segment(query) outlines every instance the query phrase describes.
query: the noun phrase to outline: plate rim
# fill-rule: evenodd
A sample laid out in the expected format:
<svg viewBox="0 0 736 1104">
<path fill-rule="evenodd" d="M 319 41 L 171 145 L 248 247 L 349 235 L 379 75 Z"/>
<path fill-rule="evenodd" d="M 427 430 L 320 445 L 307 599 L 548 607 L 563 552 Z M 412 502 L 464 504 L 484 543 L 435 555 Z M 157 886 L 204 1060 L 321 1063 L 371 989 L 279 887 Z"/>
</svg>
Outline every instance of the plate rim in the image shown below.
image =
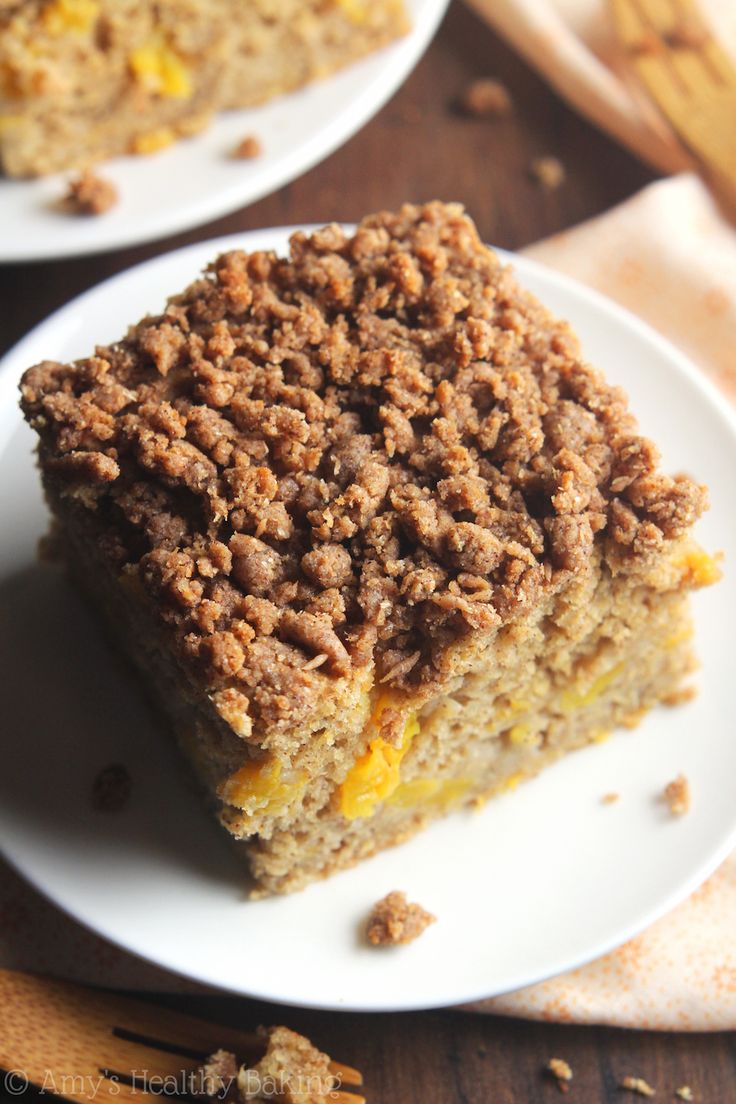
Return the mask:
<svg viewBox="0 0 736 1104">
<path fill-rule="evenodd" d="M 78 924 L 140 960 L 165 969 L 177 976 L 220 991 L 294 1007 L 356 1012 L 403 1012 L 468 1004 L 503 995 L 569 972 L 604 956 L 642 932 L 685 900 L 709 877 L 736 846 L 736 819 L 717 848 L 668 894 L 613 935 L 558 963 L 546 973 L 519 977 L 489 994 L 487 986 L 437 1001 L 404 999 L 350 1003 L 350 999 L 338 1002 L 311 998 L 308 1003 L 281 991 L 250 990 L 237 983 L 231 986 L 197 971 L 196 965 L 184 970 L 168 961 L 166 955 L 145 953 L 99 923 L 92 922 L 17 862 L 6 846 L 0 848 L 8 864 L 48 900 Z M 736 413 L 716 386 L 684 353 L 646 322 L 594 289 L 532 258 L 493 247 L 503 261 L 513 266 L 523 285 L 527 272 L 583 301 L 629 331 L 668 360 L 706 402 L 711 416 L 721 419 L 736 444 Z M 0 414 L 5 406 L 6 388 L 17 385 L 18 371 L 26 347 L 85 305 L 142 269 L 150 269 L 172 260 L 234 248 L 251 248 L 248 243 L 256 238 L 285 237 L 296 230 L 311 231 L 317 224 L 263 228 L 235 233 L 186 245 L 141 262 L 117 273 L 82 293 L 44 319 L 10 349 L 0 361 Z M 8 417 L 11 434 L 17 430 L 21 418 L 16 406 L 16 417 Z M 8 439 L 3 432 L 0 442 L 1 449 Z"/>
</svg>

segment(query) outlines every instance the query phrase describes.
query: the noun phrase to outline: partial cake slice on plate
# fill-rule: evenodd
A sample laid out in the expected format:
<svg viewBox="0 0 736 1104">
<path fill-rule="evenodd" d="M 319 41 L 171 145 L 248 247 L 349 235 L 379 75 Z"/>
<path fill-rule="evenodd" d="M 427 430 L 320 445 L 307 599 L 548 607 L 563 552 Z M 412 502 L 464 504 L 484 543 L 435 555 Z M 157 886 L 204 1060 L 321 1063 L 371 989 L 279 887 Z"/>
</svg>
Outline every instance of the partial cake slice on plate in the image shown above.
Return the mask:
<svg viewBox="0 0 736 1104">
<path fill-rule="evenodd" d="M 288 892 L 409 836 L 435 816 L 510 788 L 568 751 L 601 739 L 674 694 L 693 667 L 688 594 L 718 577 L 718 569 L 690 532 L 706 501 L 705 489 L 687 476 L 661 473 L 655 446 L 640 435 L 624 394 L 583 361 L 574 335 L 513 280 L 459 206 L 434 203 L 366 217 L 352 235 L 335 226 L 292 237 L 290 255 L 226 253 L 158 316 L 140 321 L 121 341 L 69 366 L 48 361 L 25 372 L 21 405 L 39 435 L 39 464 L 70 567 L 145 679 L 228 831 L 243 844 L 259 892 Z"/>
<path fill-rule="evenodd" d="M 402 0 L 169 0 L 164 4 L 151 0 L 1 0 L 0 5 L 0 165 L 9 176 L 35 176 L 119 154 L 154 152 L 205 127 L 213 112 L 257 104 L 332 72 L 397 38 L 410 28 Z"/>
</svg>

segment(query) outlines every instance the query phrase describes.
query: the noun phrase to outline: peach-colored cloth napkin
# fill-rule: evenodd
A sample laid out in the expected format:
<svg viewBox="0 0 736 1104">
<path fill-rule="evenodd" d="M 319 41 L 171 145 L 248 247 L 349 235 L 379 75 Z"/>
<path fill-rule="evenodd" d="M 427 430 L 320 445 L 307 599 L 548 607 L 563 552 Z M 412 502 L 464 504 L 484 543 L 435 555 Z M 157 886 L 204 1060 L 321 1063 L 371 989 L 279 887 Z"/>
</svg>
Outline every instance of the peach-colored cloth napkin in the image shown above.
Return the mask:
<svg viewBox="0 0 736 1104">
<path fill-rule="evenodd" d="M 653 166 L 665 172 L 676 172 L 691 167 L 691 159 L 670 128 L 638 86 L 616 41 L 608 3 L 604 0 L 465 0 L 469 5 L 501 34 L 574 107 Z M 736 5 L 728 0 L 700 0 L 700 8 L 704 21 L 732 56 L 736 58 Z"/>
<path fill-rule="evenodd" d="M 736 232 L 723 222 L 706 189 L 695 176 L 685 175 L 655 184 L 609 213 L 528 249 L 528 254 L 597 288 L 631 308 L 689 352 L 697 363 L 736 398 L 736 362 L 732 355 L 736 326 Z M 736 853 L 695 895 L 626 946 L 577 971 L 504 997 L 472 1006 L 479 1010 L 543 1019 L 609 1023 L 624 1026 L 690 1030 L 736 1030 Z M 132 957 L 87 932 L 42 899 L 16 875 L 0 863 L 0 965 L 44 971 L 111 986 L 179 991 L 198 987 Z"/>
</svg>

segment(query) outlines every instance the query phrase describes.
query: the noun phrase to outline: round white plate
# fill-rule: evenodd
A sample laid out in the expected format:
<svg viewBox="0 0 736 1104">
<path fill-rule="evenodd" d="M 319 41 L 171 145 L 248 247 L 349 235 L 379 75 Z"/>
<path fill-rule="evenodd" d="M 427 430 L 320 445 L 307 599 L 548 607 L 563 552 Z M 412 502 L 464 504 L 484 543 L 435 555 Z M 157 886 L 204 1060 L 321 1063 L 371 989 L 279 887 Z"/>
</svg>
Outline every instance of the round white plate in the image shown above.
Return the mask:
<svg viewBox="0 0 736 1104">
<path fill-rule="evenodd" d="M 44 322 L 9 354 L 0 373 L 0 478 L 4 503 L 0 531 L 0 715 L 5 738 L 0 785 L 0 838 L 11 861 L 32 883 L 80 921 L 123 947 L 174 971 L 238 993 L 299 1005 L 357 1010 L 406 1009 L 451 1004 L 512 990 L 581 964 L 622 943 L 685 897 L 712 871 L 736 841 L 732 779 L 736 776 L 736 742 L 733 738 L 733 611 L 736 606 L 736 519 L 731 481 L 736 465 L 735 419 L 715 392 L 678 352 L 625 312 L 581 287 L 520 257 L 512 260 L 522 281 L 579 330 L 588 357 L 628 390 L 644 429 L 660 443 L 668 469 L 689 469 L 711 485 L 712 508 L 699 527 L 705 546 L 727 551 L 726 577 L 717 587 L 695 596 L 700 695 L 687 707 L 654 711 L 636 731 L 621 731 L 605 744 L 576 753 L 478 813 L 459 812 L 405 844 L 293 896 L 252 902 L 246 900 L 243 873 L 223 833 L 204 811 L 173 748 L 152 722 L 138 689 L 112 656 L 93 620 L 58 569 L 36 563 L 35 544 L 47 521 L 31 453 L 34 437 L 17 412 L 15 385 L 22 370 L 42 358 L 72 359 L 123 333 L 128 323 L 162 306 L 166 294 L 179 290 L 220 250 L 233 247 L 285 249 L 287 230 L 270 230 L 198 244 L 131 269 L 82 296 Z M 382 952 L 361 945 L 361 926 L 372 903 L 391 889 L 402 889 L 437 915 L 438 921 L 412 946 Z M 131 806 L 118 815 L 99 815 L 90 810 L 90 784 L 99 769 L 114 760 L 127 764 L 134 781 Z M 689 777 L 694 797 L 692 812 L 678 820 L 670 816 L 657 796 L 678 771 Z M 602 806 L 600 797 L 611 790 L 622 794 L 616 806 Z"/>
<path fill-rule="evenodd" d="M 35 180 L 11 180 L 0 176 L 0 263 L 67 257 L 126 247 L 181 232 L 253 203 L 310 169 L 350 138 L 380 109 L 409 74 L 430 41 L 450 0 L 405 0 L 413 27 L 408 35 L 329 78 L 255 108 L 221 113 L 204 133 L 147 157 L 123 157 L 105 162 L 99 171 L 117 185 L 121 201 L 104 216 L 85 218 L 60 214 L 53 205 L 66 191 L 68 174 L 58 174 Z M 251 161 L 233 160 L 228 154 L 248 133 L 258 135 L 264 152 Z"/>
</svg>

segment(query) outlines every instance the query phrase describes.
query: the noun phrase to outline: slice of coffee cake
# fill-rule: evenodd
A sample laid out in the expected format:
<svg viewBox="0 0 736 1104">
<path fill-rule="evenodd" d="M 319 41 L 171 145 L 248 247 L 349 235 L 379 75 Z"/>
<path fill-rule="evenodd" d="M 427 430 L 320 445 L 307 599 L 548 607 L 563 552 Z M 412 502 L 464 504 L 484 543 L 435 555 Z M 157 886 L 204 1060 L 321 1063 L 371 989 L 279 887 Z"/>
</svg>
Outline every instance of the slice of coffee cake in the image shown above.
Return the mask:
<svg viewBox="0 0 736 1104">
<path fill-rule="evenodd" d="M 717 567 L 692 540 L 689 530 L 705 505 L 705 490 L 687 477 L 661 474 L 654 445 L 640 436 L 623 394 L 582 361 L 574 335 L 515 283 L 458 205 L 430 204 L 366 217 L 352 236 L 335 226 L 292 237 L 290 258 L 234 252 L 222 256 L 159 316 L 146 318 L 118 343 L 72 365 L 46 362 L 27 371 L 22 382 L 22 409 L 40 436 L 39 459 L 48 500 L 60 524 L 70 566 L 148 683 L 231 835 L 243 841 L 260 892 L 287 892 L 411 835 L 432 817 L 508 788 L 568 751 L 599 739 L 617 724 L 632 725 L 653 705 L 672 694 L 693 666 L 687 592 L 718 577 Z"/>
</svg>

